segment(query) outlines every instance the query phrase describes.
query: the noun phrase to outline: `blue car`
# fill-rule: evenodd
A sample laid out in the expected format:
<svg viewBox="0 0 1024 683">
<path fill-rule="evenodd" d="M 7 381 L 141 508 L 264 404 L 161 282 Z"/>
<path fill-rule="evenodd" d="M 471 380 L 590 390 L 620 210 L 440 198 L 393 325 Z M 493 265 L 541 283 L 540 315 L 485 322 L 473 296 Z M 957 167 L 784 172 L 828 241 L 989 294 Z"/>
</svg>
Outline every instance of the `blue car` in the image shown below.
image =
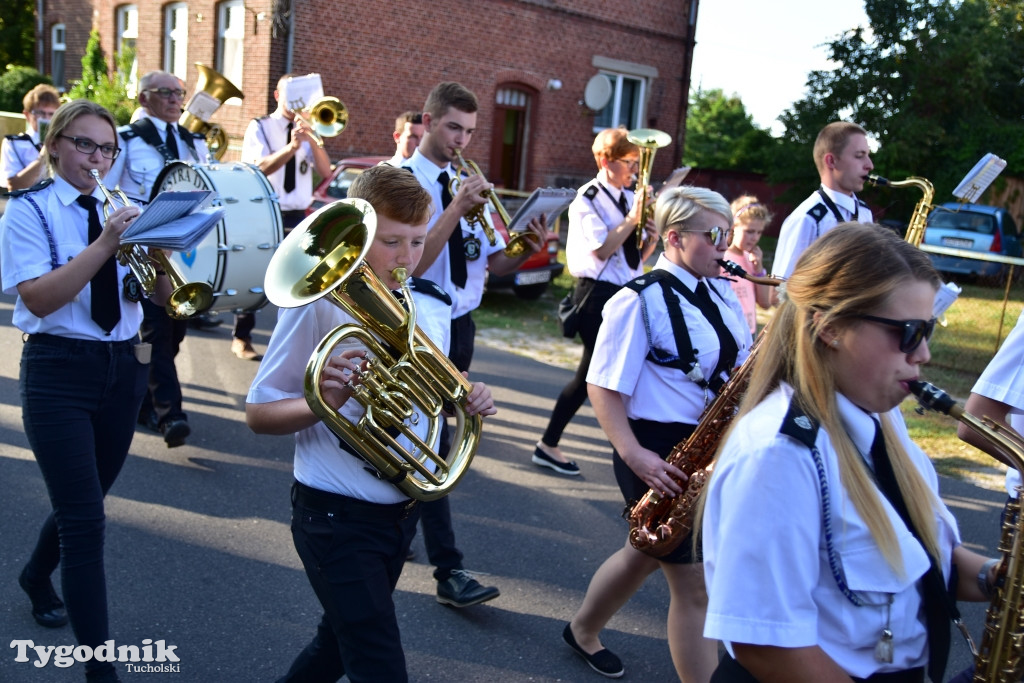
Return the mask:
<svg viewBox="0 0 1024 683">
<path fill-rule="evenodd" d="M 1016 257 L 1021 257 L 1022 249 L 1015 221 L 1006 209 L 992 206 L 972 204 L 945 203 L 935 208 L 928 217 L 923 243 L 928 245 Z M 941 272 L 988 279 L 1001 280 L 1010 268 L 1009 264 L 930 253 L 933 264 Z"/>
</svg>

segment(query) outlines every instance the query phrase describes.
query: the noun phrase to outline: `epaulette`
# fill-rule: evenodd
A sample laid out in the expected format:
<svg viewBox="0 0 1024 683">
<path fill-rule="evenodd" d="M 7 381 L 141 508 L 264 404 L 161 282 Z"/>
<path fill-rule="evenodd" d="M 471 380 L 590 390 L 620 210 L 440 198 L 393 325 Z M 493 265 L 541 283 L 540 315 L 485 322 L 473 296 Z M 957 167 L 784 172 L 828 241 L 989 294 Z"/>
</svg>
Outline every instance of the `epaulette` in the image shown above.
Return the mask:
<svg viewBox="0 0 1024 683">
<path fill-rule="evenodd" d="M 828 213 L 828 209 L 823 203 L 818 203 L 808 210 L 807 214 L 815 219 L 815 221 L 819 223 Z"/>
<path fill-rule="evenodd" d="M 131 139 L 139 136 L 139 132 L 135 128 L 130 125 L 124 125 L 117 129 L 118 134 L 123 140 L 128 141 Z"/>
<path fill-rule="evenodd" d="M 271 118 L 269 114 L 265 115 L 258 117 L 257 117 L 253 120 L 260 121 L 266 120 Z"/>
<path fill-rule="evenodd" d="M 866 202 L 863 201 L 858 198 L 857 201 L 859 205 L 865 207 L 865 208 L 869 208 Z"/>
<path fill-rule="evenodd" d="M 45 178 L 31 187 L 14 191 L 10 193 L 9 197 L 14 198 L 19 197 L 23 195 L 41 190 L 49 186 L 53 182 L 53 178 Z"/>
<path fill-rule="evenodd" d="M 654 270 L 639 276 L 628 282 L 624 286 L 629 288 L 639 293 L 648 287 L 654 284 L 659 283 L 669 275 L 668 271 L 662 270 Z"/>
<path fill-rule="evenodd" d="M 592 201 L 599 191 L 597 185 L 591 185 L 582 193 L 587 199 Z"/>
<path fill-rule="evenodd" d="M 197 132 L 187 131 L 190 136 L 195 140 L 205 140 L 205 134 Z"/>
<path fill-rule="evenodd" d="M 809 448 L 814 448 L 815 443 L 819 429 L 819 423 L 807 416 L 794 397 L 790 402 L 789 408 L 780 428 L 779 432 L 796 440 Z"/>
<path fill-rule="evenodd" d="M 412 277 L 411 280 L 414 290 L 433 297 L 449 306 L 453 305 L 450 297 L 439 285 L 432 281 L 422 278 Z"/>
<path fill-rule="evenodd" d="M 31 136 L 27 133 L 22 133 L 18 134 L 10 134 L 5 136 L 5 139 L 12 141 L 24 140 L 27 141 L 32 142 Z"/>
</svg>

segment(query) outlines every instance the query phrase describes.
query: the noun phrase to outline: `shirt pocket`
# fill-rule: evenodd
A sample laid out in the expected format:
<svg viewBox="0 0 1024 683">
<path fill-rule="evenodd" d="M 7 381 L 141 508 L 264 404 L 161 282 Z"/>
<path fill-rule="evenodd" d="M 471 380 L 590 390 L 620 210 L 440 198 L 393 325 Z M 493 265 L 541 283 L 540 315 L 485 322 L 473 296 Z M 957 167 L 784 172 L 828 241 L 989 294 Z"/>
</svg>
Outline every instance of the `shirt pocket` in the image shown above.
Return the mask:
<svg viewBox="0 0 1024 683">
<path fill-rule="evenodd" d="M 138 155 L 129 160 L 127 168 L 130 177 L 137 185 L 146 185 L 147 179 L 154 180 L 164 165 L 163 160 L 152 157 L 148 155 Z"/>
</svg>

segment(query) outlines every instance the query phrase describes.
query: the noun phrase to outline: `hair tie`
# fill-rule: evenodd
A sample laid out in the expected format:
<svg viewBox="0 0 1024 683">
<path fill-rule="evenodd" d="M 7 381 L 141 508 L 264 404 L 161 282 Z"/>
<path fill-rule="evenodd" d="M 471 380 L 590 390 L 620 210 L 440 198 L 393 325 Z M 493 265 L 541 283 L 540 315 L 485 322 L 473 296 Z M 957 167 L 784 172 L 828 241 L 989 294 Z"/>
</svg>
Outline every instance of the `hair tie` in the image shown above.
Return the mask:
<svg viewBox="0 0 1024 683">
<path fill-rule="evenodd" d="M 761 207 L 763 206 L 760 202 L 755 202 L 747 205 L 739 209 L 734 215 L 734 219 L 737 218 L 745 212 L 755 207 Z"/>
</svg>

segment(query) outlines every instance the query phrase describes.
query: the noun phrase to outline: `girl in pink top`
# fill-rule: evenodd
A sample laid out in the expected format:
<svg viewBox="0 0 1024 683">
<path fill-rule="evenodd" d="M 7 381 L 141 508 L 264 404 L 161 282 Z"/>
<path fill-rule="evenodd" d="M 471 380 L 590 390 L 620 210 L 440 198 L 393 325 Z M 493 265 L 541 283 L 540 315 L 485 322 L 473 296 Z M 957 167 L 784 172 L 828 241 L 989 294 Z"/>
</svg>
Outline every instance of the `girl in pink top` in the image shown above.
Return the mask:
<svg viewBox="0 0 1024 683">
<path fill-rule="evenodd" d="M 765 276 L 766 272 L 762 261 L 762 251 L 757 244 L 765 228 L 772 218 L 767 206 L 760 203 L 756 197 L 751 195 L 744 195 L 730 203 L 734 219 L 731 244 L 724 257 L 736 263 L 748 273 L 755 276 Z M 774 304 L 774 294 L 771 286 L 755 284 L 747 280 L 732 277 L 732 287 L 740 302 L 752 334 L 757 335 L 756 305 L 768 310 Z M 723 275 L 727 275 L 723 269 Z"/>
</svg>

